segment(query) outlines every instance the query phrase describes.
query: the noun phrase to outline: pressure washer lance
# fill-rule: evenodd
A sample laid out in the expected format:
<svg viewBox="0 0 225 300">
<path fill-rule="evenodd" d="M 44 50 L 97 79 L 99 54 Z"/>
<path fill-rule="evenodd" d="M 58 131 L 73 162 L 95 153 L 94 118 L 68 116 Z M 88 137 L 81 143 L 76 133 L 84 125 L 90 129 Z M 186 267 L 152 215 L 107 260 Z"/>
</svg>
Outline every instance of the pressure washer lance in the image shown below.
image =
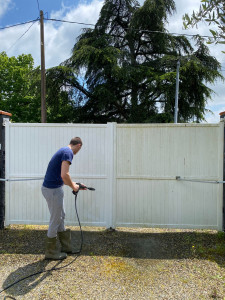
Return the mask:
<svg viewBox="0 0 225 300">
<path fill-rule="evenodd" d="M 76 201 L 77 203 L 77 197 L 79 190 L 87 190 L 95 191 L 95 188 L 90 187 L 86 187 L 86 186 L 80 183 L 75 183 L 80 186 L 77 192 L 73 191 L 72 192 L 75 196 L 75 208 L 76 214 L 78 221 L 80 229 L 81 235 L 81 245 L 79 251 L 75 252 L 72 253 L 75 254 L 80 254 L 82 249 L 83 243 L 83 234 L 80 222 L 78 213 L 77 208 Z M 69 266 L 70 265 L 79 257 L 77 255 L 74 260 L 66 265 L 58 268 L 54 267 L 48 270 L 43 270 L 29 275 L 23 278 L 16 281 L 5 288 L 1 290 L 0 289 L 0 294 L 4 291 L 8 289 L 18 283 L 26 279 L 31 277 L 42 273 L 54 271 L 62 269 Z M 6 297 L 8 297 L 7 295 Z"/>
<path fill-rule="evenodd" d="M 75 195 L 77 195 L 80 189 L 81 190 L 86 190 L 86 189 L 90 190 L 95 191 L 95 188 L 91 187 L 88 187 L 80 183 L 76 183 L 79 187 L 78 191 L 77 192 L 73 191 L 71 192 Z"/>
</svg>

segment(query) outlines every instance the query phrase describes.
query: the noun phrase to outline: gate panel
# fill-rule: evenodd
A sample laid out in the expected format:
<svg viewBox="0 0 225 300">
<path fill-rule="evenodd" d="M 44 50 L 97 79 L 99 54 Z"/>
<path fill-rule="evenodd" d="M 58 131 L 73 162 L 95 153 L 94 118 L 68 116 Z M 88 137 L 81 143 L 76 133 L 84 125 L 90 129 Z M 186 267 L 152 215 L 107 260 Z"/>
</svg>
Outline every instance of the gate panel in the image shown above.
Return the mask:
<svg viewBox="0 0 225 300">
<path fill-rule="evenodd" d="M 88 185 L 96 187 L 96 192 L 84 191 L 79 193 L 78 207 L 81 221 L 83 225 L 92 225 L 107 226 L 107 212 L 105 199 L 109 198 L 108 194 L 110 182 L 108 174 L 110 169 L 109 160 L 109 147 L 111 148 L 110 140 L 108 134 L 108 125 L 91 125 L 49 124 L 9 124 L 7 130 L 8 147 L 7 148 L 7 173 L 6 177 L 10 179 L 21 178 L 35 178 L 44 177 L 49 161 L 54 153 L 60 148 L 68 145 L 72 137 L 77 136 L 82 137 L 83 145 L 82 149 L 78 154 L 74 156 L 73 162 L 70 168 L 70 174 L 73 180 L 77 182 L 82 182 Z M 7 191 L 6 224 L 16 223 L 23 224 L 47 224 L 49 221 L 49 214 L 46 202 L 41 193 L 41 187 L 43 180 L 37 181 L 15 181 L 7 182 Z M 67 224 L 77 224 L 74 206 L 74 196 L 71 192 L 71 188 L 64 186 L 66 217 Z"/>
<path fill-rule="evenodd" d="M 180 181 L 176 180 L 176 176 L 191 179 L 223 181 L 223 123 L 219 124 L 169 124 L 117 125 L 117 163 L 116 167 L 117 189 L 116 218 L 115 222 L 116 226 L 136 226 L 184 228 L 207 228 L 222 229 L 222 184 L 212 184 Z"/>
</svg>

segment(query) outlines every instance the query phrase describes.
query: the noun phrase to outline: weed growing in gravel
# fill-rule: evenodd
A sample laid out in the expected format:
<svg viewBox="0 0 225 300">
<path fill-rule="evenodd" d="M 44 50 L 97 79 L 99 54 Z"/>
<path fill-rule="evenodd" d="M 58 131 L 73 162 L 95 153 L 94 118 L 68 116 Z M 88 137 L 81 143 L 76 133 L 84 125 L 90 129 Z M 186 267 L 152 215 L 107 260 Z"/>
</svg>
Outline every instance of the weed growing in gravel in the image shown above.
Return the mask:
<svg viewBox="0 0 225 300">
<path fill-rule="evenodd" d="M 216 261 L 218 257 L 225 258 L 225 233 L 223 232 L 219 232 L 214 235 L 212 235 L 212 239 L 211 243 L 207 243 L 203 240 L 196 241 L 196 245 L 191 249 L 193 250 L 192 252 L 194 256 L 196 256 L 208 259 L 212 261 Z"/>
</svg>

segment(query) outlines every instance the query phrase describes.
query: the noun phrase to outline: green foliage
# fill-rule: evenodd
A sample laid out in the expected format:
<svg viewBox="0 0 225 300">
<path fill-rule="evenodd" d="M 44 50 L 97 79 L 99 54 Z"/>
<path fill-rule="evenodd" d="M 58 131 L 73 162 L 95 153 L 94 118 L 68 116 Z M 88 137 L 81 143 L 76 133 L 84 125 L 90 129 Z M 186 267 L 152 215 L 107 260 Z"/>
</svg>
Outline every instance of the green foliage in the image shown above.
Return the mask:
<svg viewBox="0 0 225 300">
<path fill-rule="evenodd" d="M 212 35 L 212 38 L 209 38 L 208 43 L 212 43 L 214 42 L 218 43 L 225 44 L 225 4 L 224 0 L 201 0 L 201 4 L 198 12 L 194 12 L 194 10 L 192 16 L 191 17 L 187 14 L 186 13 L 183 17 L 183 23 L 186 30 L 189 26 L 197 26 L 197 24 L 201 21 L 205 21 L 210 25 L 212 24 L 217 26 L 217 30 L 209 29 Z"/>
<path fill-rule="evenodd" d="M 68 123 L 73 121 L 74 109 L 74 102 L 72 99 L 68 83 L 65 84 L 63 74 L 69 71 L 63 67 L 57 67 L 53 68 L 47 70 L 46 75 L 46 96 L 47 118 L 47 122 L 54 123 Z M 69 80 L 69 75 L 68 78 Z"/>
<path fill-rule="evenodd" d="M 192 47 L 190 43 L 184 36 L 176 37 L 166 34 L 165 23 L 168 15 L 175 11 L 175 5 L 173 0 L 146 0 L 141 7 L 137 1 L 131 0 L 106 0 L 100 13 L 99 18 L 94 29 L 86 29 L 78 38 L 73 50 L 73 56 L 63 64 L 74 72 L 74 98 L 76 110 L 76 121 L 81 122 L 97 122 L 104 123 L 109 121 L 138 123 L 149 122 L 172 122 L 174 113 L 174 106 L 176 75 L 176 65 L 178 58 L 181 62 L 179 113 L 180 122 L 187 122 L 194 119 L 198 122 L 204 119 L 205 106 L 212 92 L 204 83 L 212 82 L 221 76 L 219 72 L 220 65 L 214 58 L 210 56 L 207 48 L 199 37 L 196 38 L 196 50 Z M 71 75 L 67 81 L 71 83 Z M 76 78 L 80 78 L 80 83 Z"/>
<path fill-rule="evenodd" d="M 38 68 L 33 70 L 33 59 L 31 55 L 20 55 L 16 58 L 17 57 L 8 57 L 4 51 L 0 55 L 0 88 L 1 92 L 0 97 L 1 109 L 12 113 L 12 120 L 16 122 L 32 122 L 40 120 L 39 114 L 40 110 L 40 105 L 37 97 L 38 91 L 36 82 L 38 81 Z"/>
<path fill-rule="evenodd" d="M 12 122 L 41 122 L 41 76 L 40 67 L 33 68 L 33 59 L 31 55 L 20 55 L 17 57 L 8 57 L 3 51 L 0 55 L 0 87 L 1 91 L 0 98 L 0 109 L 12 113 Z M 63 123 L 75 121 L 74 118 L 74 102 L 72 99 L 70 91 L 67 87 L 68 83 L 64 83 L 62 76 L 65 72 L 62 67 L 58 67 L 47 70 L 46 75 L 46 96 L 47 118 L 47 122 L 52 122 Z M 70 79 L 68 75 L 66 79 Z"/>
</svg>

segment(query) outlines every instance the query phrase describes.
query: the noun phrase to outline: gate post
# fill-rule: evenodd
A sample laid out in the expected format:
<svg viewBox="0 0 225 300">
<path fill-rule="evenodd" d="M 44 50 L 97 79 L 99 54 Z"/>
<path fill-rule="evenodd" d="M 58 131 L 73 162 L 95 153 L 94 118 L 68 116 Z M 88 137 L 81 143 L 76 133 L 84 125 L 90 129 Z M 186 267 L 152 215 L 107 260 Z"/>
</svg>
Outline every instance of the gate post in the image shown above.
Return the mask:
<svg viewBox="0 0 225 300">
<path fill-rule="evenodd" d="M 0 110 L 0 177 L 1 179 L 5 179 L 5 123 L 9 121 L 12 114 Z M 0 230 L 3 230 L 4 228 L 5 216 L 5 183 L 4 181 L 0 181 Z"/>
<path fill-rule="evenodd" d="M 225 231 L 225 183 L 223 183 L 223 219 L 222 230 Z M 223 181 L 225 181 L 225 127 L 224 128 L 224 141 L 223 156 Z M 223 120 L 224 124 L 225 125 L 225 122 L 224 122 L 225 120 L 224 121 Z"/>
<path fill-rule="evenodd" d="M 225 111 L 219 114 L 220 116 L 220 121 L 224 123 L 224 140 L 223 157 L 223 181 L 225 181 Z M 223 224 L 222 227 L 224 232 L 225 230 L 225 183 L 223 183 Z"/>
<path fill-rule="evenodd" d="M 114 122 L 110 123 L 108 121 L 107 125 L 108 135 L 108 143 L 109 147 L 108 152 L 108 159 L 109 163 L 108 170 L 108 184 L 109 182 L 108 189 L 108 198 L 107 200 L 108 202 L 106 206 L 106 218 L 107 216 L 106 224 L 106 228 L 110 230 L 111 230 L 115 229 L 115 225 L 116 197 L 116 124 L 118 124 Z"/>
</svg>

